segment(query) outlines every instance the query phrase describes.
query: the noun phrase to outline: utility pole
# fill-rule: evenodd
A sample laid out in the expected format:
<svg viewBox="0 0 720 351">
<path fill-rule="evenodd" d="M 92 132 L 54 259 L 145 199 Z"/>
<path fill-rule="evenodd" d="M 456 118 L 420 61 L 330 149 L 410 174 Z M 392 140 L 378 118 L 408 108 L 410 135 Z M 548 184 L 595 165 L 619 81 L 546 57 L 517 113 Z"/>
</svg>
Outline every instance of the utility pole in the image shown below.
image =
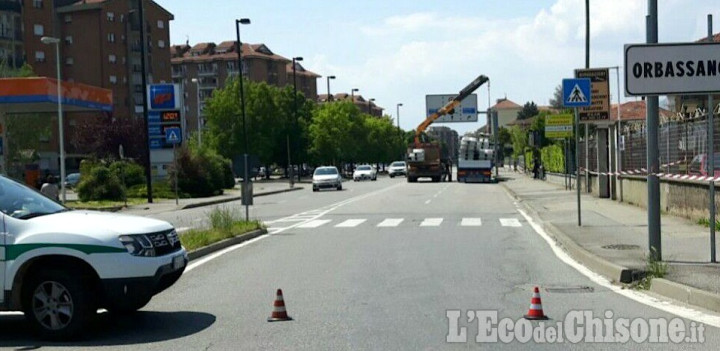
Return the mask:
<svg viewBox="0 0 720 351">
<path fill-rule="evenodd" d="M 713 95 L 709 93 L 707 110 L 708 116 L 708 160 L 710 173 L 714 179 L 715 163 L 714 140 L 714 122 Z M 716 218 L 715 195 L 715 182 L 712 178 L 709 183 L 709 207 L 710 217 L 709 222 L 710 232 L 711 262 L 716 263 L 716 247 L 715 228 Z M 713 43 L 712 15 L 708 14 L 707 18 L 708 28 L 708 42 Z"/>
<path fill-rule="evenodd" d="M 141 48 L 141 65 L 142 75 L 141 80 L 143 95 L 143 99 L 144 137 L 144 145 L 146 161 L 146 166 L 145 170 L 147 193 L 147 199 L 148 203 L 153 203 L 152 185 L 151 154 L 149 145 L 148 106 L 147 77 L 148 73 L 147 68 L 147 49 L 146 26 L 144 12 L 143 0 L 138 0 L 138 12 L 140 24 Z"/>
<path fill-rule="evenodd" d="M 648 174 L 647 178 L 648 196 L 648 215 L 649 253 L 651 258 L 658 261 L 662 261 L 661 232 L 660 203 L 660 189 L 658 176 L 660 163 L 659 160 L 659 142 L 658 138 L 659 122 L 659 102 L 658 96 L 647 96 L 646 99 L 647 108 L 646 112 L 647 128 L 647 168 Z M 648 0 L 648 14 L 646 18 L 646 32 L 648 44 L 653 44 L 658 42 L 658 35 L 657 0 Z M 711 227 L 715 224 L 711 222 Z"/>
</svg>

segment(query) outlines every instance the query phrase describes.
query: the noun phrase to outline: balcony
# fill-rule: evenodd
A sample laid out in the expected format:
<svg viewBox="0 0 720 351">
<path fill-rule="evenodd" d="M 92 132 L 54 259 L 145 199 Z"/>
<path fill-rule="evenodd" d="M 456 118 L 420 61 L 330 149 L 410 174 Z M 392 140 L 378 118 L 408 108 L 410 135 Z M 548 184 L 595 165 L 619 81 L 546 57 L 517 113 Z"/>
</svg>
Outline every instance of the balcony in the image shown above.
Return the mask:
<svg viewBox="0 0 720 351">
<path fill-rule="evenodd" d="M 207 69 L 203 70 L 198 70 L 198 76 L 206 77 L 209 76 L 216 76 L 217 74 L 217 69 Z"/>
</svg>

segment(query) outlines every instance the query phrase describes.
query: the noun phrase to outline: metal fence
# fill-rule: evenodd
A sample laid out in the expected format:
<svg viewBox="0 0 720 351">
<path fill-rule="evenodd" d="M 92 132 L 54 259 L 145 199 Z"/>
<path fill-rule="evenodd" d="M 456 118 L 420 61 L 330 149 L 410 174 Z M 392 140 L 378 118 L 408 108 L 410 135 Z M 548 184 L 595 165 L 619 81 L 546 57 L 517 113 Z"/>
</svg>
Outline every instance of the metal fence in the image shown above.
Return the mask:
<svg viewBox="0 0 720 351">
<path fill-rule="evenodd" d="M 690 174 L 697 173 L 697 160 L 692 168 L 691 166 L 696 156 L 708 153 L 708 123 L 707 114 L 678 114 L 672 117 L 661 118 L 661 124 L 659 130 L 659 154 L 661 167 L 660 171 L 667 174 Z M 647 131 L 645 121 L 628 121 L 622 123 L 620 134 L 620 166 L 622 171 L 639 171 L 647 169 Z M 595 142 L 591 136 L 588 147 L 589 165 L 588 169 L 594 172 L 598 171 L 597 162 L 597 148 Z M 720 115 L 714 119 L 714 132 L 715 153 L 720 152 Z M 585 168 L 585 141 L 580 141 L 580 167 Z"/>
</svg>

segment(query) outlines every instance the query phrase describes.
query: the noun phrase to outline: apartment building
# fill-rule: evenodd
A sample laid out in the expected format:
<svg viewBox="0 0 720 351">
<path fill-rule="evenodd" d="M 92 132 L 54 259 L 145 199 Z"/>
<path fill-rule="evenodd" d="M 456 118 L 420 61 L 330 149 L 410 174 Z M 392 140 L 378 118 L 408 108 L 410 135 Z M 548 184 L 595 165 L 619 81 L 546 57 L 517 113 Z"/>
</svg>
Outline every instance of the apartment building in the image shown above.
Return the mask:
<svg viewBox="0 0 720 351">
<path fill-rule="evenodd" d="M 45 35 L 61 39 L 60 52 L 63 79 L 113 90 L 114 105 L 113 116 L 125 117 L 133 115 L 142 116 L 143 106 L 141 58 L 139 0 L 24 0 L 23 18 L 24 22 L 24 43 L 27 60 L 37 75 L 54 77 L 56 73 L 56 57 L 54 47 L 43 44 L 39 39 Z M 174 19 L 172 14 L 151 0 L 143 0 L 145 13 L 147 41 L 148 83 L 171 82 L 169 33 L 169 22 Z"/>
<path fill-rule="evenodd" d="M 20 67 L 24 62 L 24 53 L 22 29 L 22 4 L 21 0 L 0 0 L 0 64 L 4 64 L 10 67 Z"/>
<path fill-rule="evenodd" d="M 384 109 L 373 102 L 375 101 L 366 99 L 361 95 L 355 95 L 344 93 L 338 93 L 331 95 L 330 101 L 351 101 L 359 108 L 361 112 L 377 117 L 382 117 Z M 320 94 L 317 99 L 318 103 L 322 104 L 328 102 L 328 94 Z"/>
<path fill-rule="evenodd" d="M 186 117 L 189 131 L 196 130 L 198 125 L 198 117 L 202 125 L 202 111 L 207 100 L 211 96 L 213 91 L 224 86 L 229 77 L 238 75 L 237 41 L 224 41 L 219 44 L 211 43 L 199 43 L 192 46 L 187 43 L 183 45 L 176 45 L 171 48 L 172 78 L 176 84 L 181 84 L 185 93 L 185 101 Z M 293 84 L 293 73 L 292 60 L 279 55 L 273 52 L 264 44 L 253 44 L 243 43 L 241 50 L 243 64 L 242 73 L 245 78 L 257 82 L 263 82 L 280 87 Z M 295 72 L 297 89 L 309 99 L 317 99 L 317 85 L 316 80 L 321 76 L 304 68 L 300 63 L 296 61 Z"/>
<path fill-rule="evenodd" d="M 446 126 L 432 126 L 427 131 L 427 135 L 445 144 L 446 147 L 443 151 L 446 153 L 441 157 L 446 158 L 450 158 L 454 160 L 453 162 L 457 163 L 457 158 L 459 147 L 459 136 L 457 131 Z"/>
</svg>

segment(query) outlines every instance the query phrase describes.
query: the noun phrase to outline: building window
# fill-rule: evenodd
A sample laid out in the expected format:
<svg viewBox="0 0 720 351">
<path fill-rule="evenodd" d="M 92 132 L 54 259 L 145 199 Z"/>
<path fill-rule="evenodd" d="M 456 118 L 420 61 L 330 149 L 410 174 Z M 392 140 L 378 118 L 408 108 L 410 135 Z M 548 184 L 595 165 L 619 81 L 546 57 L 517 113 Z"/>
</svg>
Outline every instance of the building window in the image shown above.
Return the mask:
<svg viewBox="0 0 720 351">
<path fill-rule="evenodd" d="M 73 37 L 71 36 L 66 36 L 65 39 L 66 44 L 73 44 Z"/>
<path fill-rule="evenodd" d="M 108 33 L 108 42 L 113 43 L 115 42 L 115 37 L 114 33 Z"/>
<path fill-rule="evenodd" d="M 43 36 L 44 34 L 44 29 L 43 25 L 39 24 L 35 24 L 34 27 L 34 34 L 37 36 Z"/>
<path fill-rule="evenodd" d="M 35 61 L 38 62 L 45 62 L 45 55 L 44 51 L 36 51 L 35 54 Z"/>
<path fill-rule="evenodd" d="M 164 40 L 158 40 L 158 46 L 159 48 L 163 48 L 165 47 L 165 43 Z"/>
<path fill-rule="evenodd" d="M 115 18 L 114 13 L 112 12 L 107 12 L 107 18 L 109 22 L 114 22 Z"/>
<path fill-rule="evenodd" d="M 74 59 L 71 57 L 67 57 L 66 60 L 66 65 L 73 65 L 74 63 Z"/>
<path fill-rule="evenodd" d="M 109 78 L 110 83 L 115 84 L 117 83 L 117 77 L 115 75 L 111 75 Z"/>
<path fill-rule="evenodd" d="M 38 9 L 43 8 L 43 0 L 33 0 L 33 7 Z"/>
<path fill-rule="evenodd" d="M 66 14 L 64 17 L 64 22 L 67 23 L 71 23 L 72 21 L 72 16 L 70 14 Z"/>
<path fill-rule="evenodd" d="M 164 21 L 160 20 L 158 20 L 157 25 L 157 26 L 159 29 L 163 29 L 164 27 Z"/>
<path fill-rule="evenodd" d="M 117 60 L 116 55 L 111 54 L 111 55 L 108 56 L 109 62 L 112 63 L 116 63 Z"/>
</svg>

